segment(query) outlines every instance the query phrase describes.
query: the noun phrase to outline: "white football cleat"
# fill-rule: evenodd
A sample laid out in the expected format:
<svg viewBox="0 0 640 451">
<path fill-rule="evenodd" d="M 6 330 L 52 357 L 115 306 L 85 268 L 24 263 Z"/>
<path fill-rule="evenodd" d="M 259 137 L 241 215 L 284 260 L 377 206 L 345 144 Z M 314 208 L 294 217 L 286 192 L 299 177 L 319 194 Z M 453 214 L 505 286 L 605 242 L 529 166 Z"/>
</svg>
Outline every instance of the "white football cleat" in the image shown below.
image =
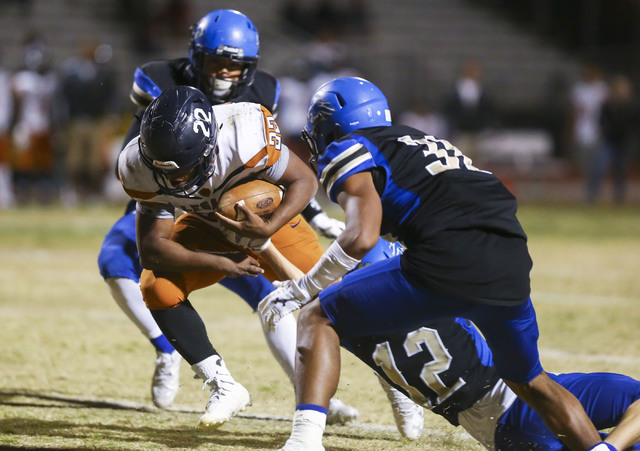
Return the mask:
<svg viewBox="0 0 640 451">
<path fill-rule="evenodd" d="M 211 390 L 211 394 L 204 413 L 199 420 L 198 427 L 208 429 L 215 429 L 228 421 L 251 404 L 250 395 L 246 388 L 234 380 L 220 359 L 220 366 L 216 375 L 205 382 L 205 386 L 208 385 Z"/>
<path fill-rule="evenodd" d="M 283 447 L 278 451 L 325 451 L 325 448 L 322 446 L 317 447 L 303 446 L 292 445 L 288 443 L 285 443 L 284 447 Z"/>
<path fill-rule="evenodd" d="M 179 388 L 180 366 L 182 359 L 179 353 L 175 351 L 168 353 L 157 351 L 157 358 L 155 361 L 155 369 L 152 380 L 151 392 L 153 403 L 159 408 L 166 409 L 172 404 L 177 394 Z"/>
<path fill-rule="evenodd" d="M 416 440 L 422 435 L 424 424 L 424 409 L 398 390 L 393 387 L 385 380 L 381 376 L 377 374 L 380 384 L 383 388 L 391 404 L 396 425 L 398 430 L 403 437 L 410 440 Z"/>
<path fill-rule="evenodd" d="M 353 421 L 358 418 L 359 414 L 358 410 L 354 407 L 346 404 L 336 398 L 332 398 L 329 403 L 326 424 L 345 424 Z"/>
</svg>

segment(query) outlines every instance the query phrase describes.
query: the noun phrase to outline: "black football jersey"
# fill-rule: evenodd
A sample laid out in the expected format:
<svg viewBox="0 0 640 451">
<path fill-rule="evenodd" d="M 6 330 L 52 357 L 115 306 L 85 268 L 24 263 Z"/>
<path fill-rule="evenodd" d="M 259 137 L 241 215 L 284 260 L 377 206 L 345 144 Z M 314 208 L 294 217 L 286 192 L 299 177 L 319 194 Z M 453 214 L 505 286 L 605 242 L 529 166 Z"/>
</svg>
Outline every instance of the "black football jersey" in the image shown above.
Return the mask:
<svg viewBox="0 0 640 451">
<path fill-rule="evenodd" d="M 441 320 L 431 322 L 420 328 L 407 333 L 379 336 L 363 337 L 341 343 L 346 348 L 382 376 L 393 386 L 408 396 L 415 402 L 442 416 L 454 425 L 458 426 L 458 413 L 468 408 L 493 388 L 499 377 L 493 366 L 492 355 L 486 343 L 472 324 L 464 319 L 458 318 L 454 320 Z"/>
<path fill-rule="evenodd" d="M 486 303 L 501 304 L 526 301 L 530 293 L 529 275 L 532 264 L 527 247 L 527 238 L 516 216 L 517 204 L 515 198 L 494 174 L 474 168 L 470 159 L 450 143 L 406 126 L 391 126 L 361 129 L 328 146 L 318 161 L 319 179 L 331 199 L 335 201 L 345 179 L 358 172 L 371 171 L 382 202 L 383 213 L 381 235 L 390 235 L 404 243 L 407 249 L 402 258 L 402 267 L 411 279 L 434 290 L 463 299 Z"/>
<path fill-rule="evenodd" d="M 164 90 L 172 86 L 181 85 L 195 86 L 188 58 L 177 58 L 179 59 L 153 61 L 145 64 L 136 70 L 130 97 L 138 106 L 145 107 Z M 230 102 L 248 102 L 259 103 L 269 110 L 272 114 L 276 113 L 280 92 L 280 85 L 276 78 L 266 72 L 258 70 L 255 75 L 254 81 L 242 95 L 228 100 Z"/>
<path fill-rule="evenodd" d="M 181 85 L 194 86 L 193 76 L 192 78 L 188 57 L 169 60 L 158 60 L 149 62 L 136 69 L 130 97 L 133 103 L 137 105 L 139 109 L 135 114 L 131 125 L 123 142 L 122 148 L 139 134 L 141 122 L 144 110 L 151 102 L 155 98 L 168 88 Z M 280 92 L 280 84 L 276 78 L 265 72 L 258 70 L 255 74 L 254 82 L 244 94 L 236 98 L 229 100 L 235 102 L 248 102 L 259 103 L 269 110 L 272 114 L 276 115 Z"/>
</svg>

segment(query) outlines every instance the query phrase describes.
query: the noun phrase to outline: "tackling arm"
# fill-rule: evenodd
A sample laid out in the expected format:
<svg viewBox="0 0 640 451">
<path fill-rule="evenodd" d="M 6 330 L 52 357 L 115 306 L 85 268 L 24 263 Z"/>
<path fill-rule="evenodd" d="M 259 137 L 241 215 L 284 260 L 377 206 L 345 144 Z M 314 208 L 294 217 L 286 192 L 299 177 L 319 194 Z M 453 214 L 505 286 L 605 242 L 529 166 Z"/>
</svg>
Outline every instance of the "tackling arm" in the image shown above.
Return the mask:
<svg viewBox="0 0 640 451">
<path fill-rule="evenodd" d="M 382 206 L 370 173 L 362 173 L 351 176 L 343 183 L 342 190 L 338 197 L 338 201 L 345 211 L 346 217 L 346 230 L 328 248 L 317 263 L 307 274 L 294 280 L 273 284 L 278 288 L 265 297 L 260 303 L 258 308 L 266 328 L 273 331 L 281 319 L 310 301 L 323 289 L 340 278 L 355 267 L 363 256 L 376 245 L 379 237 L 382 214 Z"/>
<path fill-rule="evenodd" d="M 380 230 L 382 219 L 382 206 L 380 198 L 375 188 L 370 172 L 363 172 L 352 175 L 345 180 L 337 197 L 338 202 L 345 212 L 345 230 L 336 240 L 345 252 L 354 258 L 361 259 L 376 245 L 380 236 Z"/>
</svg>

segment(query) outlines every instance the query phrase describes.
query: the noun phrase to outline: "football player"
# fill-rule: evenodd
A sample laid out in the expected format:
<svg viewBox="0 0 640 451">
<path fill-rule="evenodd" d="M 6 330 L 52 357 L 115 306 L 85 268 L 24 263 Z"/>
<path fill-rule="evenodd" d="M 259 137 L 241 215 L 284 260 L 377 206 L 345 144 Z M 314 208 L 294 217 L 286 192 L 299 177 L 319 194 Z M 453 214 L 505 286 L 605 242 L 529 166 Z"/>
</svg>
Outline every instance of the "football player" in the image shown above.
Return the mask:
<svg viewBox="0 0 640 451">
<path fill-rule="evenodd" d="M 277 277 L 274 272 L 258 255 L 272 243 L 290 261 L 300 269 L 310 269 L 322 253 L 322 248 L 314 232 L 299 214 L 315 193 L 317 183 L 311 169 L 282 143 L 278 127 L 271 113 L 260 104 L 241 102 L 212 106 L 206 96 L 194 87 L 176 86 L 163 91 L 146 109 L 142 119 L 140 133 L 125 146 L 118 159 L 118 173 L 126 193 L 137 202 L 135 228 L 142 272 L 140 286 L 145 303 L 163 333 L 211 390 L 210 400 L 198 424 L 202 427 L 217 427 L 244 409 L 251 402 L 248 391 L 233 378 L 208 338 L 204 323 L 187 298 L 191 292 L 218 282 L 226 277 L 256 276 L 262 274 L 271 281 Z M 263 220 L 243 205 L 248 220 L 235 223 L 237 233 L 224 229 L 215 210 L 222 193 L 239 182 L 257 177 L 285 187 L 286 195 L 268 220 Z M 175 220 L 176 209 L 185 213 Z"/>
<path fill-rule="evenodd" d="M 535 411 L 515 395 L 498 375 L 494 367 L 492 354 L 485 340 L 470 321 L 461 318 L 447 319 L 426 322 L 422 327 L 407 332 L 360 337 L 344 341 L 340 344 L 373 369 L 391 402 L 397 427 L 403 437 L 414 440 L 422 436 L 425 408 L 443 417 L 454 426 L 461 426 L 489 450 L 506 451 L 533 450 L 559 451 L 566 448 L 552 433 Z M 640 449 L 640 423 L 640 382 L 625 375 L 612 373 L 550 373 L 549 376 L 576 396 L 597 428 L 603 430 L 619 426 L 605 440 L 618 449 Z M 376 245 L 363 258 L 357 268 L 400 255 L 405 250 L 398 244 L 379 239 Z"/>
<path fill-rule="evenodd" d="M 538 326 L 530 295 L 530 271 L 532 262 L 528 252 L 526 235 L 516 217 L 517 201 L 495 175 L 479 169 L 452 144 L 410 127 L 392 125 L 390 111 L 384 94 L 373 84 L 361 78 L 347 77 L 332 80 L 316 90 L 310 102 L 303 137 L 308 143 L 319 180 L 330 198 L 345 210 L 346 229 L 327 249 L 318 263 L 304 277 L 280 283 L 260 304 L 266 322 L 272 326 L 296 308 L 308 303 L 299 316 L 295 387 L 297 405 L 291 434 L 283 450 L 321 450 L 329 398 L 335 393 L 339 378 L 339 341 L 417 329 L 436 319 L 466 317 L 477 325 L 492 350 L 496 371 L 509 387 L 539 414 L 551 431 L 573 450 L 607 449 L 578 399 L 544 372 L 537 352 Z M 390 234 L 405 244 L 407 251 L 400 256 L 372 264 L 329 286 L 354 267 L 374 245 L 380 235 Z M 443 393 L 456 387 L 441 385 Z"/>
<path fill-rule="evenodd" d="M 125 144 L 138 135 L 142 114 L 151 101 L 167 88 L 179 85 L 199 87 L 212 103 L 248 101 L 258 103 L 273 112 L 277 109 L 280 88 L 277 79 L 257 68 L 259 53 L 259 36 L 256 28 L 249 18 L 236 10 L 215 10 L 203 17 L 192 29 L 188 57 L 149 62 L 136 70 L 130 96 L 139 109 L 128 132 Z M 118 220 L 105 237 L 98 259 L 100 271 L 118 305 L 152 343 L 157 354 L 151 390 L 153 403 L 160 408 L 167 408 L 173 403 L 179 386 L 180 355 L 162 333 L 143 302 L 139 287 L 141 269 L 135 239 L 135 203 L 131 200 L 123 217 Z M 296 322 L 293 317 L 274 333 L 264 331 L 268 344 L 277 360 L 292 381 Z M 263 276 L 253 278 L 243 277 L 221 280 L 221 284 L 238 294 L 255 310 L 259 301 L 274 288 Z M 343 224 L 325 214 L 313 199 L 303 211 L 303 216 L 324 235 L 334 239 L 341 231 Z M 331 401 L 329 422 L 344 422 L 356 419 L 358 411 L 335 398 Z"/>
</svg>

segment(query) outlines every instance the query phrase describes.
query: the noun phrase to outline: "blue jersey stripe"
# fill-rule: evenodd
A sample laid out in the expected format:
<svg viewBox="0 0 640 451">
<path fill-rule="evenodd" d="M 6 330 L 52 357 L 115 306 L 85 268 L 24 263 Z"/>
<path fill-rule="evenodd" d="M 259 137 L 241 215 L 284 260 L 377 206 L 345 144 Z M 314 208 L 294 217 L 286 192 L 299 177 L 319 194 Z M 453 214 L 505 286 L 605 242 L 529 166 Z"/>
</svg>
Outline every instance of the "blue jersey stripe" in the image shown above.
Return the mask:
<svg viewBox="0 0 640 451">
<path fill-rule="evenodd" d="M 161 94 L 162 90 L 139 68 L 137 68 L 134 74 L 134 88 L 145 93 L 151 97 L 151 98 L 155 98 Z"/>
</svg>

